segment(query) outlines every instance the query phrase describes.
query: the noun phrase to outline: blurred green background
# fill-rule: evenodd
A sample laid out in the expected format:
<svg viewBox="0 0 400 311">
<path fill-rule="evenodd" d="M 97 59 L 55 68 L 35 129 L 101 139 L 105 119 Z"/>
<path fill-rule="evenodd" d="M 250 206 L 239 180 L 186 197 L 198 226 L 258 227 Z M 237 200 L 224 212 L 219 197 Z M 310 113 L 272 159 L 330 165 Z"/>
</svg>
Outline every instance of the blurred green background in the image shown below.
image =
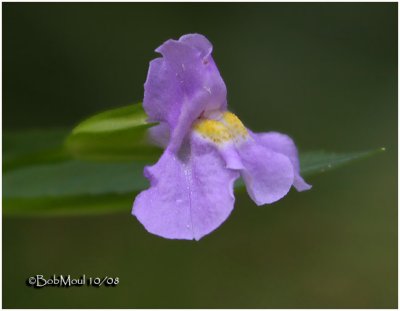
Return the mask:
<svg viewBox="0 0 400 311">
<path fill-rule="evenodd" d="M 3 130 L 61 127 L 70 127 L 91 114 L 141 100 L 149 61 L 156 56 L 154 49 L 167 39 L 194 32 L 205 34 L 214 45 L 214 57 L 228 88 L 229 106 L 249 127 L 256 131 L 277 130 L 292 135 L 301 150 L 356 151 L 385 146 L 388 152 L 308 180 L 314 188 L 305 194 L 293 191 L 282 200 L 270 206 L 256 207 L 245 193 L 238 195 L 233 214 L 219 229 L 199 242 L 165 240 L 147 233 L 134 217 L 130 216 L 131 206 L 126 206 L 126 212 L 101 216 L 61 217 L 3 217 L 3 307 L 8 308 L 119 308 L 397 308 L 397 3 L 303 3 L 212 4 L 208 3 L 156 4 L 133 3 L 107 4 L 84 3 L 50 4 L 4 3 L 3 8 Z M 36 289 L 25 286 L 25 279 L 35 274 L 61 274 L 120 277 L 120 284 L 115 287 L 48 288 Z"/>
</svg>

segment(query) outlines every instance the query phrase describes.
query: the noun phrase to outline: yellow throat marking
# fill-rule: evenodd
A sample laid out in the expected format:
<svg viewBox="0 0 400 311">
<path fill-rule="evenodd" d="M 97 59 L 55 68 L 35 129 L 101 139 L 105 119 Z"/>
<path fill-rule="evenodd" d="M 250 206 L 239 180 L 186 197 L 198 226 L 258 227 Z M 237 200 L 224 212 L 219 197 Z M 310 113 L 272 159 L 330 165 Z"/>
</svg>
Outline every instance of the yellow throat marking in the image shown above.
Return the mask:
<svg viewBox="0 0 400 311">
<path fill-rule="evenodd" d="M 247 138 L 248 132 L 238 117 L 234 114 L 230 112 L 224 112 L 220 118 L 216 120 L 214 119 L 199 119 L 194 125 L 194 130 L 204 138 L 212 141 L 217 144 L 221 144 L 230 141 L 238 142 Z"/>
</svg>

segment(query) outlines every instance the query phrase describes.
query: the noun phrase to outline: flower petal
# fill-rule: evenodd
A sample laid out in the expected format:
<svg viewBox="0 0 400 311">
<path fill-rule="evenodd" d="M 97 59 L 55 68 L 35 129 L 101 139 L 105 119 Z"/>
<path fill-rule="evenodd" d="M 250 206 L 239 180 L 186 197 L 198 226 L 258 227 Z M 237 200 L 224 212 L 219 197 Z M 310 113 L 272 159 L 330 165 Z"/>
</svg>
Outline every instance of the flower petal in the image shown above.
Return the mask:
<svg viewBox="0 0 400 311">
<path fill-rule="evenodd" d="M 283 155 L 270 150 L 257 143 L 254 139 L 250 139 L 237 147 L 240 158 L 244 168 L 241 172 L 246 185 L 247 191 L 250 196 L 257 205 L 260 205 L 272 203 L 280 199 L 287 194 L 291 187 L 294 179 L 293 167 L 289 159 Z"/>
<path fill-rule="evenodd" d="M 184 35 L 178 40 L 169 40 L 160 46 L 156 51 L 162 54 L 163 58 L 158 58 L 151 61 L 145 87 L 143 106 L 149 117 L 149 121 L 167 122 L 171 130 L 171 139 L 168 147 L 173 151 L 178 150 L 180 145 L 195 119 L 205 112 L 218 109 L 226 110 L 226 87 L 211 56 L 212 44 L 203 36 L 198 34 Z"/>
<path fill-rule="evenodd" d="M 226 164 L 226 168 L 231 169 L 237 170 L 241 170 L 245 168 L 244 167 L 240 157 L 236 149 L 236 148 L 235 144 L 231 143 L 232 144 L 226 144 L 226 145 L 219 148 L 219 151 Z"/>
<path fill-rule="evenodd" d="M 170 137 L 170 133 L 168 124 L 164 122 L 160 122 L 160 123 L 148 129 L 148 138 L 151 140 L 149 141 L 160 147 L 165 148 L 167 147 Z"/>
<path fill-rule="evenodd" d="M 181 146 L 187 150 L 181 149 L 178 156 L 167 149 L 158 162 L 153 166 L 146 169 L 145 174 L 151 183 L 151 187 L 138 195 L 134 201 L 133 213 L 149 232 L 170 239 L 199 239 L 214 230 L 223 223 L 232 211 L 234 203 L 233 184 L 239 175 L 236 171 L 226 169 L 225 164 L 215 147 L 196 138 L 192 138 L 191 143 L 186 143 Z"/>
<path fill-rule="evenodd" d="M 179 41 L 195 48 L 200 52 L 201 56 L 201 57 L 205 58 L 212 54 L 212 46 L 208 39 L 202 35 L 198 34 L 188 34 L 180 37 Z"/>
<path fill-rule="evenodd" d="M 309 190 L 312 186 L 306 183 L 300 175 L 300 167 L 297 149 L 292 139 L 287 135 L 276 132 L 269 132 L 265 133 L 252 133 L 253 138 L 259 143 L 265 147 L 276 152 L 286 155 L 290 160 L 294 168 L 294 180 L 293 185 L 298 191 L 302 191 Z"/>
</svg>

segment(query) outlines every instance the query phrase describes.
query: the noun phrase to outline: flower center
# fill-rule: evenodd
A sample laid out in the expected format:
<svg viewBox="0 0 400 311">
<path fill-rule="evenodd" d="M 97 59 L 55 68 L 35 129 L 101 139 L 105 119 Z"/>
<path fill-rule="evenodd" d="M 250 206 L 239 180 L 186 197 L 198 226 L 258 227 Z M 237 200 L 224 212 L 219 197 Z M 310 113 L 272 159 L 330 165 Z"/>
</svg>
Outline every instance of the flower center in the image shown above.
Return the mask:
<svg viewBox="0 0 400 311">
<path fill-rule="evenodd" d="M 245 140 L 249 135 L 247 130 L 243 124 L 238 117 L 234 114 L 230 112 L 225 112 L 220 114 L 214 119 L 200 119 L 194 124 L 193 128 L 195 132 L 199 134 L 204 138 L 212 141 L 217 144 L 222 144 L 229 141 L 238 142 Z"/>
</svg>

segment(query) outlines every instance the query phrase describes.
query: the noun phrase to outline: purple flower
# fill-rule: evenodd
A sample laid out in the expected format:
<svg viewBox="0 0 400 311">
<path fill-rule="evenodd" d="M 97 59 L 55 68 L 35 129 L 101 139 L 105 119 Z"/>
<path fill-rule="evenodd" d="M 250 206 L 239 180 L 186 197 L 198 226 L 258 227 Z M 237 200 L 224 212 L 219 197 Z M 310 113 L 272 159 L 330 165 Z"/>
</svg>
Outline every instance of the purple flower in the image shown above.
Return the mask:
<svg viewBox="0 0 400 311">
<path fill-rule="evenodd" d="M 249 195 L 257 205 L 273 203 L 287 194 L 292 185 L 299 191 L 307 190 L 311 188 L 300 176 L 297 150 L 292 140 L 286 135 L 274 132 L 262 133 L 253 133 L 243 125 L 237 116 L 227 110 L 226 87 L 222 79 L 211 55 L 212 45 L 204 36 L 197 34 L 183 35 L 179 40 L 168 40 L 157 49 L 162 56 L 151 61 L 145 87 L 143 106 L 151 121 L 160 123 L 152 128 L 150 134 L 154 141 L 166 149 L 156 164 L 145 168 L 144 173 L 151 186 L 136 197 L 132 212 L 149 232 L 170 239 L 199 239 L 213 231 L 225 221 L 233 209 L 234 201 L 233 184 L 238 177 L 242 176 Z"/>
</svg>

